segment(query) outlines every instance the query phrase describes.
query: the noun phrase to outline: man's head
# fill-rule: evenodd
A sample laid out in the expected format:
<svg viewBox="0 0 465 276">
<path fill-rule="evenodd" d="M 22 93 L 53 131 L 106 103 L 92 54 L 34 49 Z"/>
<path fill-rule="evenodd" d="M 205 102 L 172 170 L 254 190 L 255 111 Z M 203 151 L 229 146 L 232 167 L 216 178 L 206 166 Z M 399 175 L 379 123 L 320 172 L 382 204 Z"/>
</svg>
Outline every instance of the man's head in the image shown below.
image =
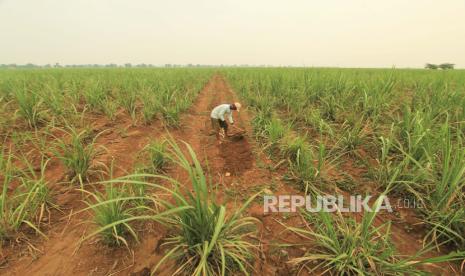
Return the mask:
<svg viewBox="0 0 465 276">
<path fill-rule="evenodd" d="M 236 103 L 231 104 L 231 110 L 237 110 L 239 112 L 241 108 L 241 104 L 238 102 L 234 102 Z"/>
</svg>

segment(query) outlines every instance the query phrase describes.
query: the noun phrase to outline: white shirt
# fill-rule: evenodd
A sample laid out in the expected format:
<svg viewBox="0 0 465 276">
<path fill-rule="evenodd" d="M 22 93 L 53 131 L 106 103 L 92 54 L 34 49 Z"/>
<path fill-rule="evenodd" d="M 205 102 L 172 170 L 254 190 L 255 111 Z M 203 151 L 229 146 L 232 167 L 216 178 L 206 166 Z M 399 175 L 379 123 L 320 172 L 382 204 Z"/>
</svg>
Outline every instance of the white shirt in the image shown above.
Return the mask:
<svg viewBox="0 0 465 276">
<path fill-rule="evenodd" d="M 233 122 L 232 114 L 232 110 L 230 108 L 230 104 L 222 104 L 217 106 L 212 110 L 211 114 L 211 118 L 215 119 L 219 119 L 223 121 L 225 120 L 224 116 L 227 115 L 228 115 L 229 122 L 232 124 Z"/>
</svg>

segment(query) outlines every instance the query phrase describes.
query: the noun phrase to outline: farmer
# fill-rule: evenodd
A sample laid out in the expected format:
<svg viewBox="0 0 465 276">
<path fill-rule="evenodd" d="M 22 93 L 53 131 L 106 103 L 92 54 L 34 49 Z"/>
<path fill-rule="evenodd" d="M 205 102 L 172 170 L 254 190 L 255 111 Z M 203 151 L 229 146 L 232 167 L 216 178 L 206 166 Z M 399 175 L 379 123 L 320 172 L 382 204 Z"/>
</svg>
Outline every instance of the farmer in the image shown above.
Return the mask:
<svg viewBox="0 0 465 276">
<path fill-rule="evenodd" d="M 217 106 L 212 110 L 211 115 L 211 121 L 212 127 L 215 133 L 217 140 L 220 141 L 220 130 L 223 129 L 224 131 L 225 136 L 227 136 L 228 126 L 227 122 L 225 120 L 225 115 L 227 115 L 229 120 L 230 124 L 234 124 L 234 122 L 232 116 L 232 111 L 235 110 L 239 111 L 241 107 L 241 103 L 236 102 L 232 104 L 222 104 Z"/>
</svg>

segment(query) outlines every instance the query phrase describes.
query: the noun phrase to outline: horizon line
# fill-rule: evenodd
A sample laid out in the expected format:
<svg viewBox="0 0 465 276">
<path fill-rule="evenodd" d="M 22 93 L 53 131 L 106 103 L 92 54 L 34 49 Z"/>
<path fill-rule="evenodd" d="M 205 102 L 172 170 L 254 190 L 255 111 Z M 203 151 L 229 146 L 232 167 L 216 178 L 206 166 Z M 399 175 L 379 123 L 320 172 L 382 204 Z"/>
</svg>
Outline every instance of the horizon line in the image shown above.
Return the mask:
<svg viewBox="0 0 465 276">
<path fill-rule="evenodd" d="M 202 67 L 219 68 L 223 67 L 246 68 L 323 68 L 346 69 L 422 69 L 433 70 L 431 69 L 425 68 L 426 63 L 422 67 L 406 66 L 399 67 L 395 65 L 389 66 L 378 66 L 374 67 L 364 66 L 334 66 L 304 65 L 285 65 L 263 64 L 211 64 L 189 63 L 167 63 L 163 64 L 141 63 L 129 63 L 131 62 L 123 63 L 92 63 L 70 64 L 61 64 L 57 62 L 53 63 L 40 64 L 28 63 L 0 63 L 0 69 L 11 68 L 9 69 L 18 68 L 38 68 L 42 69 L 63 68 L 142 68 L 191 68 Z M 451 70 L 465 69 L 465 67 L 455 67 Z M 437 71 L 443 71 L 439 67 Z M 448 64 L 446 63 L 440 63 L 443 64 Z M 453 63 L 449 63 L 454 65 Z"/>
</svg>

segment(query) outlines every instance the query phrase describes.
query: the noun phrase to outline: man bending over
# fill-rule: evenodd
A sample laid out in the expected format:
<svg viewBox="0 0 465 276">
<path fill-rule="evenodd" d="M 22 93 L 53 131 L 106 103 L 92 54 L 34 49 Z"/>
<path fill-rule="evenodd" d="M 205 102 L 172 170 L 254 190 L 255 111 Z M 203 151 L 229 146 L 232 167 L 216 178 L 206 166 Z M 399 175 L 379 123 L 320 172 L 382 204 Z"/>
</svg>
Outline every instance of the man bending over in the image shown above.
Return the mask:
<svg viewBox="0 0 465 276">
<path fill-rule="evenodd" d="M 232 104 L 222 104 L 217 106 L 212 110 L 211 115 L 211 121 L 212 127 L 215 133 L 217 140 L 220 141 L 220 130 L 224 130 L 225 137 L 226 136 L 228 136 L 228 125 L 225 119 L 225 115 L 229 117 L 228 118 L 230 124 L 234 124 L 232 113 L 233 110 L 239 111 L 241 107 L 241 103 L 236 102 Z"/>
</svg>

